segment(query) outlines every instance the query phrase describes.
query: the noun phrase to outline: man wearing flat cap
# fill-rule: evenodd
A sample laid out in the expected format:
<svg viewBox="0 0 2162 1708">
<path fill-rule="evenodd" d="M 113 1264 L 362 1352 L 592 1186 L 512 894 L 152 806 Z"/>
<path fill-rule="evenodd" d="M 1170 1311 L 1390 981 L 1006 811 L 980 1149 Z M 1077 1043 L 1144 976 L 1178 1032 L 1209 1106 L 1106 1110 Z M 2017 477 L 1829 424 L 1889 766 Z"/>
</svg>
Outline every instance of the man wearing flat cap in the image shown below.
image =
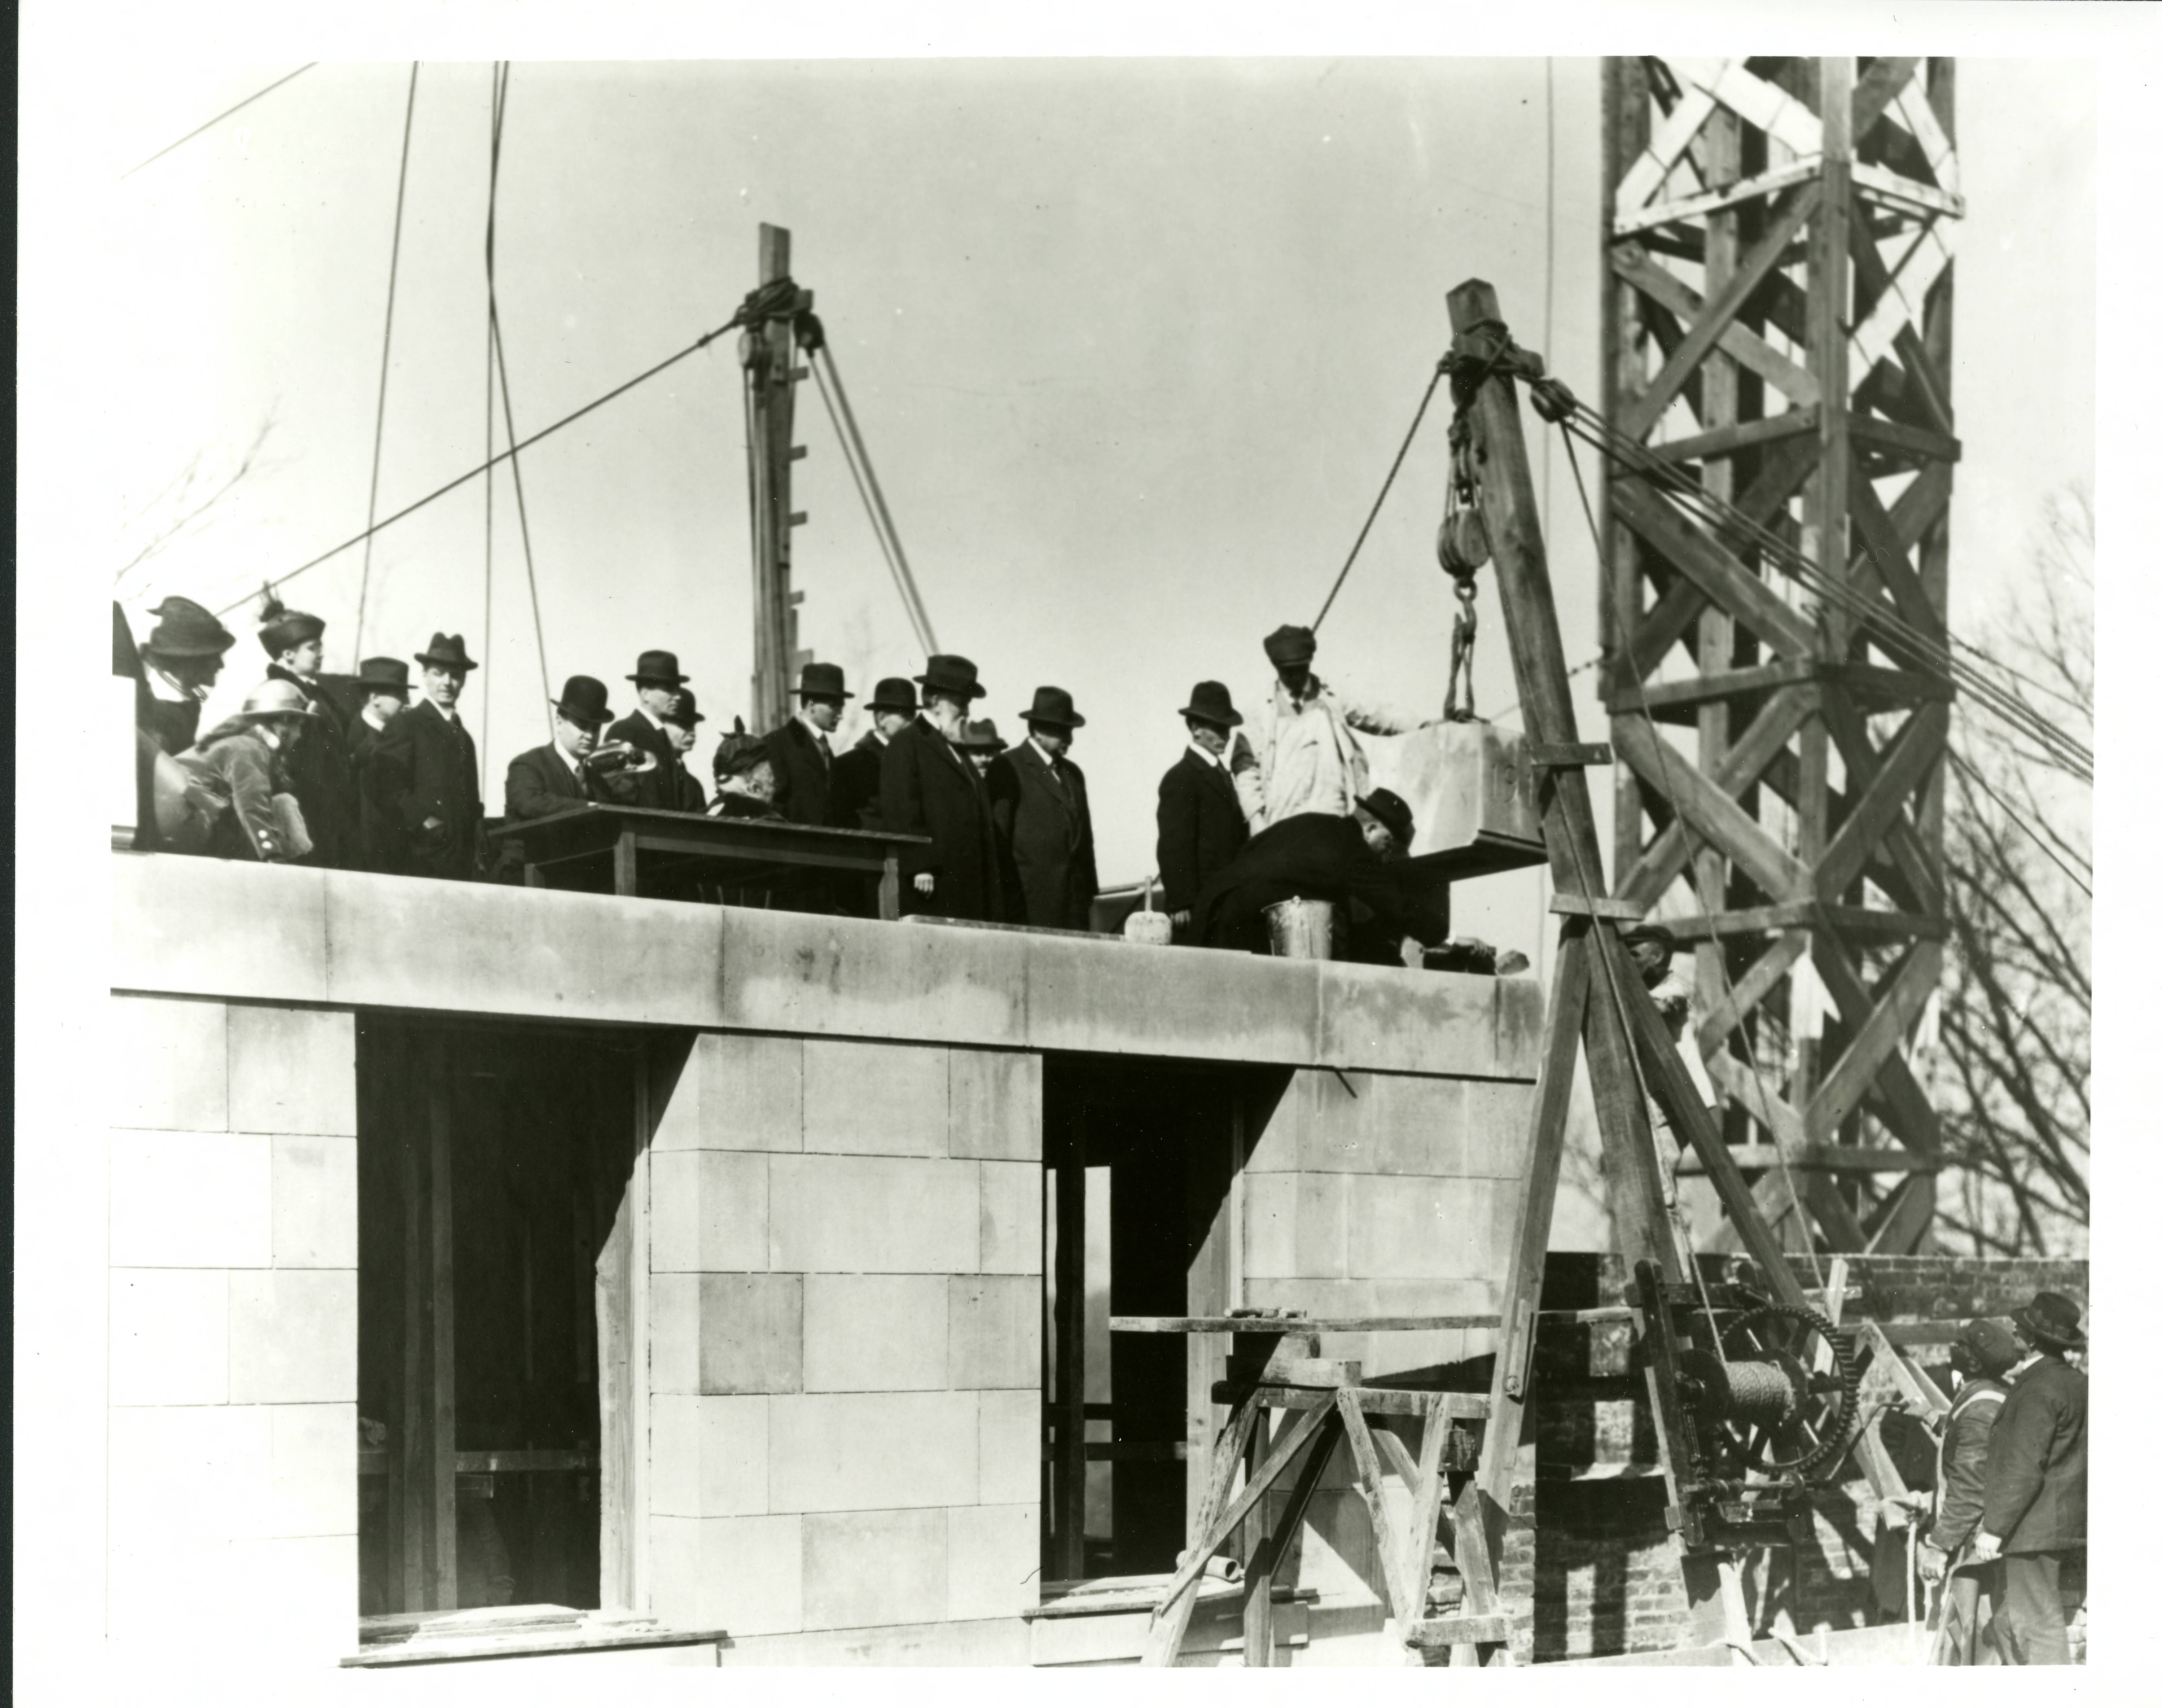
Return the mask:
<svg viewBox="0 0 2162 1708">
<path fill-rule="evenodd" d="M 1016 784 L 1007 844 L 1020 888 L 1018 922 L 1070 930 L 1086 930 L 1098 887 L 1093 833 L 1084 774 L 1068 756 L 1076 729 L 1086 723 L 1068 691 L 1056 687 L 1038 687 L 1031 707 L 1021 714 L 1029 734 L 1005 755 Z"/>
<path fill-rule="evenodd" d="M 299 864 L 351 869 L 362 867 L 358 791 L 351 765 L 346 713 L 317 680 L 323 663 L 325 622 L 316 615 L 287 608 L 275 593 L 266 588 L 258 618 L 258 639 L 269 659 L 267 679 L 288 683 L 301 691 L 316 715 L 281 756 L 292 791 L 309 825 L 313 849 Z"/>
<path fill-rule="evenodd" d="M 901 911 L 997 922 L 1006 918 L 989 793 L 984 781 L 953 743 L 960 736 L 970 703 L 984 694 L 974 662 L 960 656 L 935 655 L 916 682 L 922 688 L 922 708 L 916 718 L 893 735 L 885 750 L 881 768 L 880 809 L 884 828 L 891 832 L 929 837 L 931 846 L 908 846 L 901 854 Z"/>
<path fill-rule="evenodd" d="M 1245 797 L 1231 768 L 1235 731 L 1243 722 L 1223 683 L 1208 681 L 1196 683 L 1188 704 L 1180 710 L 1188 736 L 1188 747 L 1159 782 L 1156 855 L 1164 908 L 1172 918 L 1176 942 L 1193 943 L 1193 910 L 1202 885 L 1236 854 L 1250 836 L 1249 818 L 1259 810 L 1258 781 L 1250 765 L 1243 776 L 1254 787 L 1251 798 Z"/>
<path fill-rule="evenodd" d="M 1255 830 L 1305 812 L 1349 817 L 1369 786 L 1368 764 L 1355 731 L 1381 735 L 1400 734 L 1426 724 L 1387 708 L 1345 700 L 1311 670 L 1317 646 L 1312 629 L 1283 624 L 1266 638 L 1263 649 L 1277 675 L 1259 716 L 1255 746 L 1259 765 L 1261 803 Z"/>
<path fill-rule="evenodd" d="M 413 656 L 421 667 L 422 700 L 394 716 L 378 739 L 366 780 L 379 809 L 394 822 L 402 837 L 399 870 L 405 874 L 462 881 L 480 879 L 480 830 L 483 814 L 474 744 L 456 710 L 467 674 L 479 666 L 466 654 L 462 635 L 436 633 L 427 649 Z"/>
<path fill-rule="evenodd" d="M 776 780 L 773 804 L 783 817 L 795 823 L 829 826 L 835 757 L 828 738 L 838 726 L 847 700 L 855 697 L 846 690 L 844 672 L 838 665 L 813 661 L 803 665 L 799 679 L 797 713 L 765 738 Z"/>
<path fill-rule="evenodd" d="M 2023 1351 L 2009 1329 L 1990 1319 L 1975 1319 L 1961 1328 L 1951 1350 L 1950 1366 L 1956 1385 L 1939 1444 L 1935 1491 L 1935 1519 L 1920 1552 L 1919 1571 L 1926 1583 L 1945 1583 L 1945 1610 L 1935 1660 L 1937 1664 L 1966 1665 L 1989 1664 L 1980 1638 L 1994 1612 L 1996 1566 L 1968 1559 L 1967 1546 L 1982 1516 L 1989 1440 L 2008 1392 L 2007 1375 Z"/>
<path fill-rule="evenodd" d="M 608 728 L 606 739 L 609 744 L 624 743 L 637 750 L 642 758 L 634 772 L 634 797 L 629 804 L 650 809 L 677 810 L 683 797 L 682 762 L 663 725 L 689 678 L 680 671 L 675 653 L 651 649 L 640 654 L 635 669 L 628 679 L 634 687 L 637 702 L 631 712 Z"/>
<path fill-rule="evenodd" d="M 2060 1586 L 2066 1564 L 2083 1564 L 2086 1543 L 2086 1459 L 2087 1376 L 2066 1361 L 2065 1352 L 2085 1345 L 2078 1306 L 2061 1294 L 2042 1290 L 2012 1315 L 2013 1328 L 2029 1351 L 2009 1371 L 2010 1390 L 1989 1436 L 1980 1521 L 1971 1543 L 1974 1559 L 2002 1559 L 1998 1608 L 1989 1631 L 2003 1664 L 2066 1665 L 2072 1662 Z"/>
</svg>

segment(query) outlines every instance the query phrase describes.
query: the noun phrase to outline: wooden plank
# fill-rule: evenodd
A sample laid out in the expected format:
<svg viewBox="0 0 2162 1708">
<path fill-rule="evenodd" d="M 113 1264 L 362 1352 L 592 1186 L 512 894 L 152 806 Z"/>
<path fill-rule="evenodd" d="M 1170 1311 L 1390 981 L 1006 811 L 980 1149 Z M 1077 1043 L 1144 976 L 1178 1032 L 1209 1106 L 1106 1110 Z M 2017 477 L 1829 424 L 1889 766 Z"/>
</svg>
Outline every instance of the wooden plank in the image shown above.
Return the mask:
<svg viewBox="0 0 2162 1708">
<path fill-rule="evenodd" d="M 1778 415 L 1735 422 L 1678 438 L 1661 440 L 1643 447 L 1661 461 L 1676 465 L 1700 462 L 1713 465 L 1751 451 L 1803 435 L 1813 434 L 1817 429 L 1816 410 L 1813 407 L 1793 409 Z"/>
<path fill-rule="evenodd" d="M 1210 1494 L 1184 1563 L 1173 1573 L 1152 1612 L 1141 1661 L 1143 1666 L 1170 1666 L 1178 1657 L 1203 1575 L 1215 1548 L 1235 1525 L 1245 1507 L 1220 1523 L 1219 1516 L 1240 1466 L 1246 1444 L 1257 1418 L 1260 1407 L 1251 1397 L 1240 1406 L 1216 1444 Z M 1308 1420 L 1301 1419 L 1284 1438 L 1290 1440 Z M 1250 1482 L 1247 1493 L 1258 1496 L 1260 1486 Z"/>
<path fill-rule="evenodd" d="M 1259 1557 L 1249 1565 L 1242 1626 L 1242 1647 L 1248 1666 L 1267 1666 L 1274 1664 L 1274 1582 L 1298 1540 L 1313 1498 L 1333 1456 L 1340 1433 L 1340 1423 L 1332 1416 L 1324 1422 L 1294 1481 L 1288 1498 Z"/>
<path fill-rule="evenodd" d="M 1769 419 L 1783 422 L 1795 421 L 1799 411 L 1815 405 L 1820 400 L 1819 387 L 1806 368 L 1773 347 L 1760 336 L 1736 319 L 1720 336 L 1717 347 L 1781 391 L 1798 409 Z M 1705 298 L 1649 257 L 1639 243 L 1619 243 L 1608 252 L 1611 272 L 1687 324 L 1702 317 Z M 1659 455 L 1673 456 L 1672 447 L 1661 447 Z"/>
<path fill-rule="evenodd" d="M 1828 1142 L 1806 1142 L 1791 1148 L 1784 1158 L 1784 1165 L 1798 1170 L 1810 1169 L 1850 1173 L 1934 1173 L 1940 1165 L 1940 1159 L 1904 1149 L 1850 1146 Z M 1782 1167 L 1781 1153 L 1773 1145 L 1731 1145 L 1729 1153 L 1738 1167 L 1747 1172 Z M 1703 1167 L 1690 1157 L 1683 1157 L 1679 1173 L 1700 1173 Z"/>
<path fill-rule="evenodd" d="M 1941 757 L 1949 733 L 1950 707 L 1940 702 L 1926 703 L 1912 713 L 1882 757 L 1877 775 L 1867 782 L 1818 862 L 1817 892 L 1830 901 L 1840 898 L 1860 875 L 1871 851 L 1882 842 L 1891 824 L 1905 809 L 1909 799 Z"/>
<path fill-rule="evenodd" d="M 1242 1653 L 1246 1665 L 1266 1667 L 1271 1664 L 1274 1643 L 1272 1610 L 1273 1565 L 1268 1556 L 1271 1539 L 1264 1503 L 1258 1504 L 1246 1521 L 1240 1557 L 1246 1564 L 1241 1605 Z M 1247 1474 L 1251 1476 L 1266 1456 L 1272 1428 L 1272 1413 L 1265 1406 L 1258 1410 L 1247 1450 Z M 1189 1339 L 1188 1348 L 1210 1343 Z"/>
<path fill-rule="evenodd" d="M 1622 520 L 1716 603 L 1745 624 L 1784 658 L 1800 659 L 1815 656 L 1815 635 L 1806 619 L 1727 551 L 1638 480 L 1621 480 L 1611 483 L 1612 502 Z"/>
<path fill-rule="evenodd" d="M 1401 1629 L 1420 1612 L 1404 1580 L 1404 1564 L 1400 1548 L 1393 1546 L 1383 1493 L 1381 1470 L 1372 1436 L 1355 1399 L 1349 1391 L 1340 1391 L 1335 1401 L 1352 1453 L 1357 1486 L 1365 1504 L 1371 1526 L 1388 1605 Z"/>
<path fill-rule="evenodd" d="M 1894 817 L 1881 844 L 1912 890 L 1912 899 L 1929 918 L 1936 919 L 1942 916 L 1944 891 L 1940 860 L 1922 841 L 1914 826 L 1904 817 Z M 1840 751 L 1851 790 L 1866 791 L 1877 777 L 1881 761 L 1858 708 L 1840 695 L 1825 696 L 1822 713 L 1824 723 Z"/>
<path fill-rule="evenodd" d="M 1701 1049 L 1723 1047 L 1726 1040 L 1783 981 L 1790 968 L 1807 950 L 1810 935 L 1804 931 L 1789 931 L 1757 958 L 1741 979 L 1735 981 L 1716 1004 L 1708 1008 L 1695 1032 Z"/>
<path fill-rule="evenodd" d="M 1407 1491 L 1416 1501 L 1421 1485 L 1418 1466 L 1395 1429 L 1385 1428 L 1371 1431 L 1375 1445 L 1381 1449 L 1381 1456 L 1388 1461 L 1388 1467 L 1404 1484 Z"/>
<path fill-rule="evenodd" d="M 1810 874 L 1806 866 L 1782 848 L 1757 821 L 1663 740 L 1649 718 L 1637 713 L 1621 713 L 1612 719 L 1611 738 L 1618 751 L 1647 786 L 1659 792 L 1689 823 L 1700 840 L 1710 842 L 1766 891 L 1779 899 L 1798 899 L 1809 891 Z"/>
<path fill-rule="evenodd" d="M 1085 1575 L 1086 1438 L 1084 1341 L 1085 1167 L 1079 1115 L 1073 1112 L 1059 1126 L 1054 1178 L 1054 1404 L 1058 1443 L 1054 1461 L 1052 1539 L 1057 1575 L 1071 1579 Z"/>
<path fill-rule="evenodd" d="M 1851 477 L 1848 492 L 1849 514 L 1860 535 L 1863 555 L 1893 598 L 1901 620 L 1925 635 L 1938 636 L 1942 631 L 1941 618 L 1931 605 L 1893 530 L 1891 520 L 1869 480 L 1856 468 Z M 1926 655 L 1914 655 L 1928 667 Z"/>
<path fill-rule="evenodd" d="M 1190 1603 L 1189 1591 L 1204 1573 L 1208 1561 L 1289 1465 L 1331 1412 L 1323 1406 L 1302 1413 L 1275 1439 L 1263 1463 L 1234 1497 L 1230 1493 L 1260 1403 L 1256 1396 L 1241 1406 L 1217 1447 L 1217 1476 L 1213 1486 L 1208 1524 L 1198 1528 L 1182 1564 L 1172 1574 L 1158 1606 L 1173 1608 L 1183 1599 Z"/>
<path fill-rule="evenodd" d="M 1811 1141 L 1829 1141 L 1848 1115 L 1859 1107 L 1868 1085 L 1873 1083 L 1888 1056 L 1900 1048 L 1938 985 L 1945 958 L 1942 943 L 1924 940 L 1914 944 L 1888 990 L 1879 995 L 1867 1019 L 1855 1031 L 1839 1060 L 1825 1079 L 1805 1112 L 1805 1127 Z"/>
<path fill-rule="evenodd" d="M 1887 1123 L 1903 1142 L 1926 1153 L 1939 1149 L 1939 1128 L 1934 1109 L 1902 1056 L 1896 1052 L 1884 1059 L 1872 1090 L 1890 1113 Z M 1812 958 L 1844 1021 L 1852 1027 L 1865 1023 L 1874 1004 L 1867 985 L 1833 933 L 1820 931 L 1812 943 Z"/>
<path fill-rule="evenodd" d="M 1113 1315 L 1109 1320 L 1113 1333 L 1278 1335 L 1363 1334 L 1392 1332 L 1428 1332 L 1445 1329 L 1493 1328 L 1500 1319 L 1493 1314 L 1440 1314 L 1355 1316 L 1281 1317 Z"/>
<path fill-rule="evenodd" d="M 1946 464 L 1960 461 L 1962 452 L 1961 442 L 1955 436 L 1898 422 L 1880 415 L 1856 413 L 1850 416 L 1850 435 L 1853 442 L 1877 450 L 1898 452 Z"/>
<path fill-rule="evenodd" d="M 1610 709 L 1619 711 L 1649 711 L 1658 708 L 1696 706 L 1815 680 L 1824 668 L 1813 660 L 1801 659 L 1718 671 L 1679 681 L 1652 683 L 1640 688 L 1620 689 L 1610 698 Z"/>
<path fill-rule="evenodd" d="M 1506 1613 L 1448 1615 L 1416 1621 L 1407 1640 L 1413 1647 L 1423 1648 L 1475 1643 L 1488 1644 L 1506 1643 L 1509 1637 L 1511 1621 Z"/>
<path fill-rule="evenodd" d="M 431 1065 L 436 1069 L 426 1092 L 429 1126 L 427 1249 L 427 1319 L 429 1352 L 425 1427 L 428 1429 L 431 1493 L 430 1606 L 440 1608 L 457 1606 L 457 1531 L 456 1511 L 456 1450 L 455 1268 L 452 1216 L 455 1196 L 453 1153 L 454 1121 L 447 1064 L 441 1048 L 430 1052 Z"/>
<path fill-rule="evenodd" d="M 1418 1460 L 1407 1484 L 1413 1493 L 1413 1512 L 1405 1548 L 1405 1580 L 1417 1602 L 1407 1617 L 1415 1619 L 1423 1617 L 1427 1589 L 1431 1580 L 1438 1525 L 1447 1503 L 1448 1480 L 1444 1466 L 1444 1447 L 1452 1426 L 1453 1414 L 1445 1402 L 1439 1401 L 1431 1408 L 1423 1424 Z"/>
<path fill-rule="evenodd" d="M 1507 1627 L 1500 1601 L 1496 1549 L 1506 1524 L 1507 1507 L 1487 1493 L 1478 1481 L 1466 1483 L 1455 1504 L 1454 1528 L 1454 1559 L 1464 1584 L 1464 1606 L 1457 1619 L 1481 1622 L 1477 1627 L 1466 1622 L 1455 1627 L 1469 1633 L 1492 1627 L 1487 1622 L 1501 1616 L 1504 1620 L 1500 1637 L 1470 1634 L 1451 1640 L 1451 1664 L 1483 1664 L 1496 1643 L 1506 1641 Z"/>
<path fill-rule="evenodd" d="M 1950 404 L 1950 389 L 1944 372 L 1924 347 L 1918 327 L 1910 324 L 1902 329 L 1894 341 L 1894 348 L 1905 371 L 1906 389 L 1911 391 L 1932 429 L 1948 436 L 1956 431 Z M 1851 259 L 1857 292 L 1862 299 L 1874 302 L 1893 287 L 1889 271 L 1872 242 L 1852 244 Z M 1843 191 L 1851 197 L 1856 194 L 1849 185 Z"/>
<path fill-rule="evenodd" d="M 1656 421 L 1767 276 L 1780 263 L 1789 243 L 1820 206 L 1820 191 L 1815 181 L 1808 181 L 1787 192 L 1761 237 L 1737 266 L 1733 279 L 1692 322 L 1679 345 L 1617 425 L 1629 437 L 1642 440 Z"/>
<path fill-rule="evenodd" d="M 1877 59 L 1856 81 L 1853 95 L 1851 135 L 1857 144 L 1867 137 L 1884 112 L 1905 86 L 1921 62 L 1919 56 L 1886 56 Z"/>
<path fill-rule="evenodd" d="M 1710 602 L 1702 588 L 1679 575 L 1657 601 L 1653 609 L 1632 626 L 1631 642 L 1622 654 L 1628 669 L 1628 680 L 1639 683 L 1649 677 Z M 1611 551 L 1626 539 L 1633 551 L 1634 539 L 1624 530 L 1609 535 Z M 1610 685 L 1606 697 L 1611 702 L 1619 689 Z M 1617 871 L 1629 870 L 1617 855 Z"/>
<path fill-rule="evenodd" d="M 1237 1139 L 1235 1115 L 1215 1131 L 1202 1130 L 1184 1149 L 1184 1199 L 1188 1207 L 1186 1308 L 1195 1317 L 1227 1314 L 1234 1303 L 1231 1255 L 1235 1201 L 1229 1188 L 1236 1167 L 1231 1153 Z M 1231 1352 L 1233 1343 L 1226 1335 L 1185 1337 L 1185 1384 L 1187 1512 L 1189 1522 L 1198 1513 L 1207 1491 L 1209 1447 L 1222 1422 L 1211 1402 L 1211 1388 L 1217 1371 Z"/>
<path fill-rule="evenodd" d="M 1935 1209 L 1935 1181 L 1930 1177 L 1914 1177 L 1900 1183 L 1881 1209 L 1866 1247 L 1869 1252 L 1897 1255 L 1915 1251 L 1929 1230 Z"/>
<path fill-rule="evenodd" d="M 1424 1416 L 1436 1393 L 1432 1388 L 1383 1388 L 1364 1384 L 1346 1390 L 1334 1387 L 1297 1387 L 1266 1383 L 1256 1386 L 1232 1382 L 1217 1383 L 1214 1392 L 1218 1399 L 1237 1404 L 1251 1393 L 1270 1409 L 1308 1411 L 1329 1408 L 1339 1392 L 1352 1392 L 1364 1412 L 1371 1415 L 1415 1418 Z M 1460 1402 L 1479 1408 L 1479 1411 L 1459 1413 L 1463 1416 L 1484 1416 L 1486 1397 L 1480 1395 L 1452 1395 Z"/>
<path fill-rule="evenodd" d="M 1550 900 L 1548 911 L 1558 916 L 1595 918 L 1629 923 L 1642 920 L 1647 913 L 1644 906 L 1632 901 L 1606 896 L 1593 897 L 1557 893 Z"/>
</svg>

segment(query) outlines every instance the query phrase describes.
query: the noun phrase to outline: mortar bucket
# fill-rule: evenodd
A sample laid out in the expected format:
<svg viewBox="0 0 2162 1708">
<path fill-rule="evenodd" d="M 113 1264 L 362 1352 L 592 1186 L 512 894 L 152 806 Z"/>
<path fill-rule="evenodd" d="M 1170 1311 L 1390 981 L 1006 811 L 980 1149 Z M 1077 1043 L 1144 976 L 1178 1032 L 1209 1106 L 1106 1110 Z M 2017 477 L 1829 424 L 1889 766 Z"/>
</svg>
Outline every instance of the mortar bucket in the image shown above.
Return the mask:
<svg viewBox="0 0 2162 1708">
<path fill-rule="evenodd" d="M 1271 905 L 1263 911 L 1268 925 L 1272 955 L 1287 958 L 1323 960 L 1334 958 L 1335 908 L 1329 901 L 1294 898 Z"/>
</svg>

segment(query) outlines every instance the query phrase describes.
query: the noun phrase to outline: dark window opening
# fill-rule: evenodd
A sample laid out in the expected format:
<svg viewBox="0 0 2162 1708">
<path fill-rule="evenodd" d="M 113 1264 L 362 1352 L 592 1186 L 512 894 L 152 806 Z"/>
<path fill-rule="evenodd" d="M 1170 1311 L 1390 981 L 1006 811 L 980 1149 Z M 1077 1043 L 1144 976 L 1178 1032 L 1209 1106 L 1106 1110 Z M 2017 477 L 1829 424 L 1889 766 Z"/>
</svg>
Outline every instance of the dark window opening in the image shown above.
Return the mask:
<svg viewBox="0 0 2162 1708">
<path fill-rule="evenodd" d="M 363 1617 L 506 1605 L 603 1606 L 608 1513 L 623 1502 L 604 1457 L 629 1399 L 619 1360 L 623 1288 L 609 1285 L 629 1245 L 624 1192 L 637 1147 L 639 1046 L 598 1032 L 368 1017 L 359 1026 L 359 1611 Z"/>
</svg>

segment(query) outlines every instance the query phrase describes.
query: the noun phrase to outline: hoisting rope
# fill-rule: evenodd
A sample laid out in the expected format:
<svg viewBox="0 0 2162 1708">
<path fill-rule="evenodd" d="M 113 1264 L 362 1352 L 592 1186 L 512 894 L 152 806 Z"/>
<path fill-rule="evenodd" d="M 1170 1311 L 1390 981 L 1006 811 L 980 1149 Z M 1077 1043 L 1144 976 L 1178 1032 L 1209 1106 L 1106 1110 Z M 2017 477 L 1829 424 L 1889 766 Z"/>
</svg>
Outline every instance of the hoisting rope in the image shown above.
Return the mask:
<svg viewBox="0 0 2162 1708">
<path fill-rule="evenodd" d="M 540 442 L 683 361 L 744 324 L 747 316 L 764 314 L 764 305 L 777 285 L 794 290 L 791 282 L 782 279 L 753 291 L 728 321 L 696 338 L 683 347 L 522 440 L 514 440 L 509 447 L 352 536 L 264 584 L 272 590 L 336 557 L 457 489 L 523 451 Z M 257 594 L 250 593 L 220 609 L 215 614 L 229 614 L 253 602 Z"/>
<path fill-rule="evenodd" d="M 119 176 L 122 181 L 217 126 L 226 119 L 296 78 L 320 62 L 308 62 L 245 98 L 138 163 Z"/>
<path fill-rule="evenodd" d="M 1449 366 L 1445 361 L 1437 365 L 1418 406 L 1410 426 L 1361 528 L 1312 626 L 1317 631 L 1324 620 L 1367 537 L 1418 431 L 1431 400 Z"/>
<path fill-rule="evenodd" d="M 367 519 L 372 531 L 376 519 L 400 255 L 402 242 L 402 225 L 420 61 L 412 62 L 402 138 L 390 257 Z M 363 551 L 363 562 L 354 628 L 354 668 L 357 672 L 364 650 L 363 629 L 372 561 L 372 537 Z"/>
</svg>

